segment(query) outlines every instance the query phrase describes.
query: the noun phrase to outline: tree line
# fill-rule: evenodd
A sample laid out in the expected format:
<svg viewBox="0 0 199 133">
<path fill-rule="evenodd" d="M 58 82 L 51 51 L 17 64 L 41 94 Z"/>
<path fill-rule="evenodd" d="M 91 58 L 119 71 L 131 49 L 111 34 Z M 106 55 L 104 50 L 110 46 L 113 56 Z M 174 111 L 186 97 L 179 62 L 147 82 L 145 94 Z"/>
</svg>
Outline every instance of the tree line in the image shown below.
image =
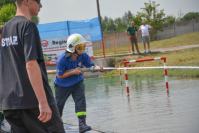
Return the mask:
<svg viewBox="0 0 199 133">
<path fill-rule="evenodd" d="M 130 11 L 125 12 L 123 16 L 118 18 L 112 19 L 111 17 L 107 17 L 107 16 L 101 18 L 102 25 L 102 29 L 104 33 L 120 32 L 124 32 L 130 24 L 132 20 L 134 21 L 137 27 L 139 27 L 140 26 L 142 21 L 144 21 L 148 24 L 150 24 L 153 28 L 152 33 L 154 36 L 157 32 L 162 30 L 164 26 L 172 25 L 177 22 L 179 22 L 193 20 L 193 19 L 198 21 L 199 19 L 199 12 L 190 12 L 186 14 L 182 17 L 166 16 L 165 12 L 164 14 L 164 9 L 159 9 L 160 4 L 158 4 L 154 1 L 150 1 L 145 3 L 144 2 L 144 7 L 140 9 L 140 11 L 135 15 Z"/>
<path fill-rule="evenodd" d="M 195 20 L 199 20 L 199 12 L 190 12 L 186 14 L 182 17 L 181 18 L 177 18 L 173 16 L 168 16 L 164 13 L 164 9 L 159 9 L 160 5 L 161 4 L 158 4 L 154 1 L 151 1 L 144 3 L 144 7 L 140 9 L 141 10 L 134 15 L 131 11 L 129 11 L 125 12 L 123 16 L 113 19 L 111 17 L 107 17 L 107 16 L 101 18 L 102 29 L 104 33 L 120 32 L 124 32 L 127 28 L 132 20 L 134 21 L 137 27 L 141 25 L 141 23 L 143 20 L 148 24 L 149 24 L 153 27 L 152 34 L 152 35 L 156 35 L 157 31 L 161 31 L 165 24 L 166 25 L 171 25 L 177 22 L 182 21 L 187 21 L 195 19 Z M 16 9 L 14 2 L 14 0 L 1 0 L 0 3 L 0 26 L 1 26 L 15 15 Z M 33 17 L 32 19 L 37 25 L 39 22 L 39 18 L 37 17 Z"/>
<path fill-rule="evenodd" d="M 1 0 L 0 3 L 0 27 L 2 26 L 13 17 L 15 16 L 16 11 L 16 7 L 14 1 L 15 0 Z M 39 23 L 39 18 L 37 17 L 33 17 L 32 20 L 34 22 L 37 24 Z"/>
</svg>

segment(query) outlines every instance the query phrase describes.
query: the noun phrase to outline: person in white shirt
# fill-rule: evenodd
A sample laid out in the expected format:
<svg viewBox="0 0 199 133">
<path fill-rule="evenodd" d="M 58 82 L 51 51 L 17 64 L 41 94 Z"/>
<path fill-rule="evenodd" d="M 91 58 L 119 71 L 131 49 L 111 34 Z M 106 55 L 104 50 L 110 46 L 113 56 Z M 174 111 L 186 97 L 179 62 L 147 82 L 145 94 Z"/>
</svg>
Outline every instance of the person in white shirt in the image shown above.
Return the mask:
<svg viewBox="0 0 199 133">
<path fill-rule="evenodd" d="M 150 46 L 150 37 L 149 30 L 153 27 L 145 23 L 145 21 L 142 21 L 142 25 L 140 26 L 139 30 L 141 33 L 142 40 L 144 45 L 144 53 L 146 54 L 147 53 L 151 53 Z M 148 50 L 146 50 L 146 45 L 147 43 Z"/>
</svg>

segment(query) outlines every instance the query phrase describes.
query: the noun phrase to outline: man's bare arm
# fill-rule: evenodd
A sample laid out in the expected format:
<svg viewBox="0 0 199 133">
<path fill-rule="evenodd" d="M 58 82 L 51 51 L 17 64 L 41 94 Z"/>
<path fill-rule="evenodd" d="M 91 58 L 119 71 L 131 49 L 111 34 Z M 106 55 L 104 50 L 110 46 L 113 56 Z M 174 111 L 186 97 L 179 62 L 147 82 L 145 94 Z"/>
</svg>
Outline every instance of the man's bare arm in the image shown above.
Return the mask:
<svg viewBox="0 0 199 133">
<path fill-rule="evenodd" d="M 50 120 L 52 115 L 52 112 L 48 104 L 48 103 L 44 89 L 41 73 L 39 66 L 36 60 L 32 60 L 27 62 L 26 63 L 26 68 L 29 78 L 30 81 L 34 92 L 37 98 L 39 104 L 39 108 L 40 114 L 38 117 L 39 120 L 43 122 L 46 122 Z"/>
</svg>

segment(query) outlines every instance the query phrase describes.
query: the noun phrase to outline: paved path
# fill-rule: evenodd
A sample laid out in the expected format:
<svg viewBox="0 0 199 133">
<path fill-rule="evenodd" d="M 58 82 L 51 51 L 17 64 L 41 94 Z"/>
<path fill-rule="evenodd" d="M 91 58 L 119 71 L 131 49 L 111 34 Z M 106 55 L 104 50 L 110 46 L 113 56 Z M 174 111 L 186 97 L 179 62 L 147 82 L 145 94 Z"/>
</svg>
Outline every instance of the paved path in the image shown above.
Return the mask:
<svg viewBox="0 0 199 133">
<path fill-rule="evenodd" d="M 65 132 L 68 133 L 79 133 L 79 129 L 78 126 L 68 124 L 64 123 Z M 1 125 L 0 129 L 0 133 L 10 133 L 10 127 L 7 122 L 8 121 L 5 121 L 2 123 L 7 125 L 5 126 L 6 125 Z M 90 131 L 85 132 L 88 133 L 111 133 L 113 132 L 107 131 L 103 131 L 96 129 L 94 129 Z"/>
<path fill-rule="evenodd" d="M 158 52 L 164 53 L 165 52 L 175 51 L 187 49 L 194 48 L 198 48 L 199 46 L 199 44 L 194 44 L 192 45 L 178 46 L 175 47 L 163 48 L 152 49 L 151 51 L 155 53 Z M 110 55 L 106 55 L 106 57 L 114 57 L 125 56 L 132 55 L 132 53 L 125 53 L 123 54 L 118 54 Z M 101 58 L 105 58 L 102 56 L 95 56 L 96 60 L 100 59 Z"/>
<path fill-rule="evenodd" d="M 199 46 L 199 44 L 195 44 L 191 45 L 179 46 L 167 48 L 160 48 L 152 50 L 152 51 L 157 52 L 166 52 L 175 51 L 187 49 L 194 48 L 198 48 Z"/>
<path fill-rule="evenodd" d="M 79 129 L 78 126 L 67 124 L 65 122 L 64 126 L 66 133 L 79 133 Z M 85 132 L 88 133 L 112 133 L 114 132 L 108 131 L 104 131 L 97 129 L 94 128 L 90 131 Z"/>
<path fill-rule="evenodd" d="M 177 51 L 186 49 L 195 48 L 199 48 L 199 44 L 193 44 L 193 45 L 177 46 L 176 47 L 162 48 L 152 49 L 152 53 L 162 53 L 166 52 Z M 112 57 L 129 57 L 129 55 L 132 56 L 132 53 L 125 53 L 123 54 L 118 54 L 110 55 L 106 55 L 106 58 L 105 58 L 102 56 L 95 56 L 95 58 L 94 62 L 99 65 L 102 66 L 108 66 L 108 63 L 107 65 L 108 60 Z M 136 58 L 136 56 L 140 57 L 140 55 L 135 55 Z M 146 54 L 141 54 L 141 56 L 143 56 Z"/>
</svg>

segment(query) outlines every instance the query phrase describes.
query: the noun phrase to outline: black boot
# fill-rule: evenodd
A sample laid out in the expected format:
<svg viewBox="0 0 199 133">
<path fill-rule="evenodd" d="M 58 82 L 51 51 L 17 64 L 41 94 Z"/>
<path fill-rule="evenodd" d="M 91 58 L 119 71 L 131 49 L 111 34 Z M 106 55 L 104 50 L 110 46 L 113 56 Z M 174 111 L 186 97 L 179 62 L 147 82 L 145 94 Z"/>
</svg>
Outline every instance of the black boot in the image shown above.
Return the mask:
<svg viewBox="0 0 199 133">
<path fill-rule="evenodd" d="M 82 116 L 78 118 L 79 120 L 79 133 L 83 133 L 87 131 L 90 131 L 91 129 L 91 127 L 86 124 L 86 116 Z"/>
</svg>

